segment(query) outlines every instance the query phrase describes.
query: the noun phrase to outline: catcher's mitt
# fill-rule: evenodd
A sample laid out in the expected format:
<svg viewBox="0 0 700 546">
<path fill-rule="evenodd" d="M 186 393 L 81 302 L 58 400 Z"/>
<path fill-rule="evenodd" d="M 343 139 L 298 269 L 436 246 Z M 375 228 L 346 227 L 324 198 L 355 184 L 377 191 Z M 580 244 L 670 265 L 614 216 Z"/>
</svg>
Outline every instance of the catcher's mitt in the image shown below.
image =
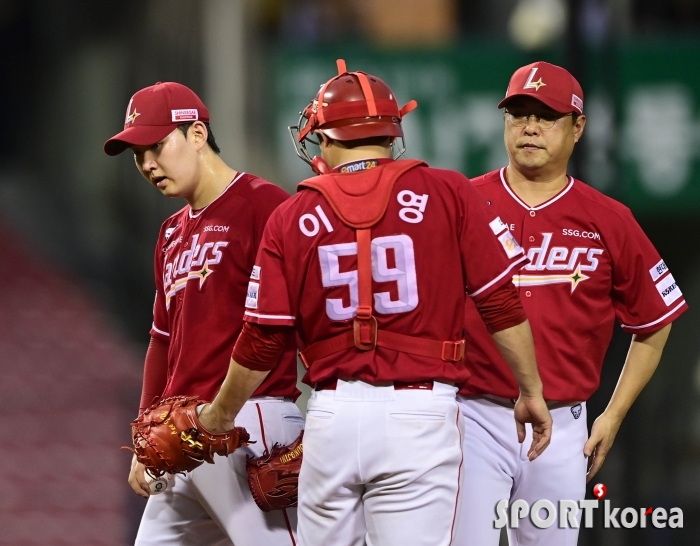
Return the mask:
<svg viewBox="0 0 700 546">
<path fill-rule="evenodd" d="M 160 477 L 166 472 L 172 474 L 193 470 L 204 462 L 213 463 L 215 454 L 227 456 L 243 445 L 247 445 L 250 436 L 244 428 L 237 427 L 227 432 L 218 434 L 209 433 L 201 424 L 196 411 L 198 405 L 208 403 L 196 397 L 177 396 L 164 399 L 155 403 L 131 423 L 132 428 L 133 450 L 138 462 L 142 463 L 153 477 Z"/>
<path fill-rule="evenodd" d="M 297 439 L 291 444 L 287 446 L 282 446 L 275 444 L 270 452 L 266 450 L 262 456 L 257 458 L 247 457 L 247 469 L 249 485 L 253 498 L 260 509 L 266 512 L 273 510 L 293 507 L 297 506 L 298 494 L 298 477 L 302 461 L 303 447 L 302 441 L 303 435 L 303 430 Z"/>
</svg>

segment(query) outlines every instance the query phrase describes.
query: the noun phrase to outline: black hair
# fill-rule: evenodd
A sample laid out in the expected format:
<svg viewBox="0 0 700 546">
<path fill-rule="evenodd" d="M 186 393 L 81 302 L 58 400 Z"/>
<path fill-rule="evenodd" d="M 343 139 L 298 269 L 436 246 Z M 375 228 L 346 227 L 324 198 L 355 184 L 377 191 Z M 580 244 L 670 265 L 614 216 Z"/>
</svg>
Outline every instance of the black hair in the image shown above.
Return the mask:
<svg viewBox="0 0 700 546">
<path fill-rule="evenodd" d="M 207 138 L 207 143 L 214 153 L 220 154 L 220 149 L 217 144 L 213 133 L 208 122 L 203 122 L 207 130 L 208 135 Z M 176 126 L 187 137 L 188 130 L 192 126 L 194 122 L 183 124 Z"/>
</svg>

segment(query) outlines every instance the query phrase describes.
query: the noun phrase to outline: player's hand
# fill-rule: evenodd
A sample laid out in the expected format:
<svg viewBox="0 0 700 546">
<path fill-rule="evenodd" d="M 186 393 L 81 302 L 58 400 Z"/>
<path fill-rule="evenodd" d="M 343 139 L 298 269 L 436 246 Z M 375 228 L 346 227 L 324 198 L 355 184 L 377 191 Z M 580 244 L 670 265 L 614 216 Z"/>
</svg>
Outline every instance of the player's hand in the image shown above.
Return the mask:
<svg viewBox="0 0 700 546">
<path fill-rule="evenodd" d="M 198 409 L 199 418 L 200 422 L 206 431 L 217 434 L 226 432 L 235 428 L 235 424 L 233 420 L 227 419 L 218 409 L 216 404 L 205 404 L 200 412 Z"/>
<path fill-rule="evenodd" d="M 621 419 L 602 413 L 595 421 L 592 427 L 590 436 L 584 447 L 584 454 L 588 459 L 587 483 L 591 480 L 601 468 L 608 453 L 611 448 L 621 425 Z"/>
<path fill-rule="evenodd" d="M 145 466 L 137 461 L 135 454 L 132 459 L 128 482 L 136 494 L 147 499 L 150 495 L 150 490 L 145 478 Z"/>
<path fill-rule="evenodd" d="M 514 410 L 518 436 L 518 440 L 521 444 L 525 439 L 526 435 L 525 424 L 532 423 L 533 439 L 532 444 L 528 452 L 528 457 L 530 461 L 535 460 L 544 451 L 551 441 L 552 427 L 552 419 L 545 401 L 542 396 L 525 396 L 521 394 L 516 402 Z"/>
</svg>

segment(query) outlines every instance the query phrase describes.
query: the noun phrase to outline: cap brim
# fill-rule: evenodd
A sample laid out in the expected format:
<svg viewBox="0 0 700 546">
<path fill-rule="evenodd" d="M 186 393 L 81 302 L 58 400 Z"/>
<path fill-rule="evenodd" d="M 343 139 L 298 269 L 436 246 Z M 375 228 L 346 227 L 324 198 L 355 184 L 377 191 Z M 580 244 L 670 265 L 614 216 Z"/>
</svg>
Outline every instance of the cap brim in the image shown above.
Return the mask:
<svg viewBox="0 0 700 546">
<path fill-rule="evenodd" d="M 147 146 L 158 143 L 174 130 L 175 126 L 154 126 L 141 125 L 130 127 L 119 133 L 104 143 L 104 150 L 107 155 L 114 156 L 121 153 L 131 146 Z"/>
<path fill-rule="evenodd" d="M 504 108 L 513 98 L 520 97 L 529 97 L 541 102 L 555 111 L 562 114 L 566 114 L 574 112 L 581 113 L 572 105 L 568 105 L 550 98 L 551 97 L 537 96 L 532 93 L 515 93 L 506 97 L 498 104 L 498 108 Z"/>
</svg>

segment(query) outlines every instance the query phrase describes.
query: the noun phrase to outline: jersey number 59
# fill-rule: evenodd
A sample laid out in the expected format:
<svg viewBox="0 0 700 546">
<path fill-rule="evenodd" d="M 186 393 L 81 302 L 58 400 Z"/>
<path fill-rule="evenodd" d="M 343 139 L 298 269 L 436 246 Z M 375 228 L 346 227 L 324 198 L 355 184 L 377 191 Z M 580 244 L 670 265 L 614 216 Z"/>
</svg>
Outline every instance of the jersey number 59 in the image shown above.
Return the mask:
<svg viewBox="0 0 700 546">
<path fill-rule="evenodd" d="M 404 313 L 414 310 L 418 304 L 418 296 L 413 242 L 409 236 L 403 234 L 375 238 L 371 241 L 372 276 L 375 282 L 396 282 L 398 289 L 398 299 L 392 300 L 389 291 L 374 293 L 374 307 L 377 313 L 382 314 Z M 341 298 L 330 298 L 326 300 L 326 313 L 331 320 L 348 320 L 354 317 L 359 303 L 358 270 L 340 272 L 339 256 L 357 255 L 357 242 L 348 243 L 320 246 L 318 250 L 322 275 L 322 285 L 327 288 L 347 285 L 350 293 L 350 306 L 344 306 Z M 393 250 L 394 260 L 394 267 L 389 267 L 388 251 Z"/>
</svg>

